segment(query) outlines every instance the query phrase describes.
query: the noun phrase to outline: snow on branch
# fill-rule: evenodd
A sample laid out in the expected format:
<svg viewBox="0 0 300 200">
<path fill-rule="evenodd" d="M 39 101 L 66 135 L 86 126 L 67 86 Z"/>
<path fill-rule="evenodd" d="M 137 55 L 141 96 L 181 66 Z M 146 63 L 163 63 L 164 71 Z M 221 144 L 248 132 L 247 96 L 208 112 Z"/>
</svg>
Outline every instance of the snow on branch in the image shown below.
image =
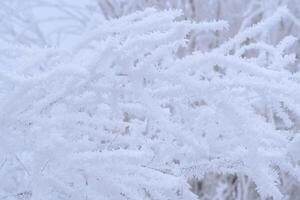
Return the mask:
<svg viewBox="0 0 300 200">
<path fill-rule="evenodd" d="M 25 195 L 32 199 L 107 199 L 111 200 L 128 199 L 198 199 L 190 190 L 186 177 L 201 177 L 208 173 L 225 173 L 246 175 L 254 182 L 261 197 L 283 198 L 279 188 L 279 170 L 290 173 L 299 180 L 299 166 L 294 164 L 299 161 L 298 151 L 299 137 L 291 137 L 300 112 L 299 79 L 298 74 L 293 74 L 286 68 L 296 60 L 292 55 L 286 54 L 285 50 L 295 42 L 295 38 L 287 37 L 275 46 L 259 40 L 258 35 L 268 30 L 290 11 L 282 7 L 271 17 L 243 31 L 219 47 L 207 52 L 195 51 L 182 57 L 178 56 L 180 49 L 184 47 L 189 39 L 188 34 L 193 31 L 200 35 L 204 31 L 219 31 L 229 28 L 225 21 L 202 22 L 198 23 L 178 19 L 182 13 L 177 10 L 160 11 L 150 8 L 130 15 L 102 22 L 96 27 L 87 25 L 80 38 L 76 40 L 70 49 L 55 47 L 1 47 L 0 52 L 9 51 L 12 56 L 1 60 L 5 65 L 0 72 L 0 130 L 1 134 L 0 157 L 7 160 L 0 169 L 1 184 L 0 197 L 10 195 L 17 198 Z M 257 43 L 250 40 L 246 47 L 242 44 L 249 39 L 258 39 Z M 246 54 L 255 48 L 259 53 Z"/>
</svg>

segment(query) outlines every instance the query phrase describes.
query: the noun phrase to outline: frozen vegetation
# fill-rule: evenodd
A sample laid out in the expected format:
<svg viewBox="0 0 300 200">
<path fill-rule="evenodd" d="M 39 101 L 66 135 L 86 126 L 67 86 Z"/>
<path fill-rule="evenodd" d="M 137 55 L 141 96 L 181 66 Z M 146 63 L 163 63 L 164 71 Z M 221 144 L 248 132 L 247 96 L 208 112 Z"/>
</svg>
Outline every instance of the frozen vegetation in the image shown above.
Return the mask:
<svg viewBox="0 0 300 200">
<path fill-rule="evenodd" d="M 300 5 L 298 0 L 124 0 L 0 0 L 0 200 L 208 200 L 224 200 L 285 199 L 300 200 L 300 80 L 299 69 Z"/>
</svg>

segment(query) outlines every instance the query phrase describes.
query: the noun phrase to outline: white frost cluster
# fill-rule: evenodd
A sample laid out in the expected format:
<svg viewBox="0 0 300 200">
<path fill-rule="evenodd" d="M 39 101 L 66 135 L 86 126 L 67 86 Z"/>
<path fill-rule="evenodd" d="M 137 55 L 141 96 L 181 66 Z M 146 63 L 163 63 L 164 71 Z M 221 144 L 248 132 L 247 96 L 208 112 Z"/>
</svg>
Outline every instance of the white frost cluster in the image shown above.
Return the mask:
<svg viewBox="0 0 300 200">
<path fill-rule="evenodd" d="M 297 133 L 300 111 L 300 73 L 292 73 L 288 67 L 296 62 L 296 55 L 287 51 L 297 39 L 292 36 L 286 36 L 277 44 L 273 45 L 263 41 L 260 36 L 266 34 L 284 18 L 290 18 L 289 10 L 282 6 L 271 16 L 253 26 L 247 28 L 220 46 L 207 51 L 194 51 L 188 54 L 185 50 L 191 32 L 198 34 L 220 32 L 230 28 L 225 21 L 217 21 L 197 23 L 180 19 L 182 13 L 178 10 L 159 11 L 151 8 L 112 20 L 93 20 L 83 29 L 70 48 L 48 47 L 25 43 L 1 42 L 0 54 L 0 199 L 73 199 L 110 200 L 133 199 L 156 199 L 160 200 L 177 199 L 191 200 L 198 198 L 190 190 L 187 179 L 195 176 L 200 178 L 209 172 L 247 175 L 255 184 L 261 198 L 270 197 L 281 199 L 279 172 L 286 172 L 300 181 L 299 154 L 300 138 Z"/>
</svg>

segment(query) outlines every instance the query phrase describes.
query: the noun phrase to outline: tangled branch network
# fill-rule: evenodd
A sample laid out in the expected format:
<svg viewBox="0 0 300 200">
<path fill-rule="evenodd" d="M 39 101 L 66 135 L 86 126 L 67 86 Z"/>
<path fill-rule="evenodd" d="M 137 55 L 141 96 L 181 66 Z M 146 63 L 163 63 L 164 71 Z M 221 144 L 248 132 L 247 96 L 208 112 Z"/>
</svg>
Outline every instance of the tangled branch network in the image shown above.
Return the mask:
<svg viewBox="0 0 300 200">
<path fill-rule="evenodd" d="M 296 62 L 296 55 L 287 51 L 297 39 L 292 36 L 286 36 L 275 45 L 265 42 L 260 36 L 268 34 L 284 17 L 293 20 L 288 9 L 281 7 L 272 16 L 240 32 L 231 39 L 208 51 L 184 51 L 190 40 L 190 33 L 203 34 L 226 31 L 229 27 L 225 21 L 196 22 L 179 19 L 183 12 L 176 10 L 159 11 L 151 8 L 112 20 L 100 20 L 93 14 L 86 24 L 76 24 L 82 29 L 76 33 L 71 47 L 66 48 L 56 45 L 44 47 L 44 42 L 50 41 L 35 32 L 25 33 L 1 39 L 0 74 L 0 199 L 101 199 L 105 200 L 136 199 L 198 199 L 191 191 L 186 179 L 193 177 L 202 177 L 208 173 L 242 174 L 248 176 L 255 184 L 261 198 L 272 197 L 280 200 L 283 196 L 278 187 L 280 181 L 279 172 L 287 172 L 299 181 L 300 139 L 296 129 L 300 113 L 299 73 L 292 73 L 288 68 Z"/>
</svg>

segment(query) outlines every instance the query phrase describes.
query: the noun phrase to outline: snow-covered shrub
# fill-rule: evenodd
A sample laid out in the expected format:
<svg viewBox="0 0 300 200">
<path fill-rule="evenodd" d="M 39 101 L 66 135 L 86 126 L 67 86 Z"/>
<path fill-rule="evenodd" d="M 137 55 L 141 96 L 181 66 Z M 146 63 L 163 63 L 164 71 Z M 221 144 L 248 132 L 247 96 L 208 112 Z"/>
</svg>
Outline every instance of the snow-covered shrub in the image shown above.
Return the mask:
<svg viewBox="0 0 300 200">
<path fill-rule="evenodd" d="M 108 21 L 92 20 L 71 48 L 28 46 L 17 44 L 8 44 L 1 46 L 0 99 L 0 156 L 1 160 L 0 169 L 0 198 L 13 199 L 141 199 L 198 199 L 190 190 L 187 179 L 195 176 L 200 178 L 209 173 L 220 173 L 246 175 L 254 182 L 262 198 L 270 196 L 279 199 L 283 196 L 277 187 L 280 183 L 278 175 L 280 169 L 299 180 L 299 139 L 294 130 L 296 116 L 300 114 L 299 99 L 299 75 L 287 69 L 295 60 L 294 54 L 286 54 L 286 50 L 294 43 L 295 37 L 287 36 L 275 46 L 256 39 L 267 32 L 290 12 L 282 7 L 275 14 L 254 26 L 246 29 L 219 47 L 206 52 L 196 51 L 183 57 L 178 56 L 180 49 L 189 42 L 189 33 L 224 31 L 229 26 L 223 21 L 217 21 L 197 23 L 178 19 L 183 15 L 177 10 L 160 11 L 149 9 Z"/>
<path fill-rule="evenodd" d="M 262 40 L 267 41 L 272 44 L 276 44 L 283 37 L 291 34 L 298 37 L 300 36 L 299 31 L 300 26 L 298 18 L 300 18 L 300 6 L 298 0 L 215 0 L 166 0 L 162 1 L 156 0 L 97 0 L 102 13 L 107 18 L 120 17 L 138 10 L 142 10 L 150 6 L 154 7 L 160 10 L 169 9 L 180 9 L 184 12 L 182 18 L 196 21 L 211 20 L 226 20 L 230 26 L 230 30 L 223 32 L 216 32 L 213 34 L 194 34 L 192 33 L 189 35 L 190 39 L 189 49 L 207 50 L 218 46 L 229 38 L 241 31 L 272 15 L 280 6 L 286 6 L 291 11 L 289 12 L 290 20 L 282 19 L 279 23 L 279 25 L 276 30 L 260 36 Z M 292 48 L 299 58 L 300 53 L 299 43 Z M 292 70 L 298 70 L 293 65 Z"/>
<path fill-rule="evenodd" d="M 148 7 L 154 7 L 159 10 L 172 9 L 178 9 L 182 10 L 183 14 L 180 18 L 187 20 L 199 21 L 218 20 L 222 19 L 227 21 L 230 25 L 230 29 L 225 32 L 221 34 L 217 31 L 212 34 L 210 33 L 206 34 L 204 33 L 200 35 L 193 32 L 189 33 L 189 42 L 186 49 L 187 51 L 196 49 L 201 50 L 205 50 L 213 48 L 219 45 L 223 41 L 229 37 L 235 34 L 239 28 L 240 22 L 244 11 L 248 4 L 241 0 L 179 0 L 166 0 L 162 1 L 158 0 L 138 0 L 140 1 L 132 0 L 96 0 L 101 8 L 101 12 L 105 17 L 109 19 L 123 16 L 129 14 L 138 10 L 142 10 Z"/>
<path fill-rule="evenodd" d="M 189 19 L 197 21 L 216 19 L 222 19 L 227 21 L 231 28 L 225 32 L 216 31 L 215 33 L 199 34 L 191 32 L 188 37 L 189 42 L 183 52 L 189 52 L 195 50 L 209 50 L 218 46 L 229 38 L 251 26 L 271 16 L 279 6 L 286 6 L 291 11 L 286 14 L 290 17 L 282 18 L 278 24 L 272 30 L 272 31 L 257 35 L 255 39 L 266 43 L 275 45 L 287 35 L 292 35 L 299 38 L 299 30 L 300 26 L 299 21 L 300 6 L 297 0 L 251 0 L 247 1 L 241 0 L 169 0 L 162 1 L 152 0 L 142 0 L 138 1 L 132 0 L 112 0 L 108 1 L 104 0 L 97 0 L 104 16 L 108 18 L 115 17 L 120 17 L 125 14 L 131 13 L 137 10 L 141 10 L 149 6 L 153 6 L 160 10 L 174 8 L 183 10 L 183 14 L 182 19 Z M 283 175 L 280 179 L 282 184 L 280 189 L 285 193 L 291 194 L 291 200 L 300 195 L 300 184 L 290 184 L 295 181 L 291 180 L 288 176 Z M 296 41 L 294 45 L 286 52 L 294 52 L 297 58 L 299 58 L 300 52 L 300 42 Z M 246 177 L 239 176 L 233 187 L 229 182 L 228 190 L 239 185 L 248 185 L 243 183 Z M 197 188 L 194 193 L 209 193 L 211 189 L 217 187 L 213 180 L 211 186 L 208 190 L 200 187 L 200 192 Z M 293 64 L 288 65 L 288 70 L 295 72 L 299 70 L 299 62 L 298 59 Z M 293 119 L 296 123 L 293 127 L 293 131 L 299 131 L 299 120 L 298 116 L 293 115 Z M 209 183 L 202 182 L 210 182 L 211 178 L 206 179 L 200 179 L 201 183 L 191 183 L 195 185 L 203 184 L 208 185 Z M 232 178 L 226 175 L 224 176 L 217 176 L 220 178 L 219 182 Z M 235 189 L 232 191 L 239 190 L 243 191 L 248 189 L 246 188 Z M 252 199 L 255 197 L 250 197 L 247 199 Z M 250 190 L 253 190 L 251 186 Z M 212 197 L 207 198 L 211 199 Z"/>
</svg>

